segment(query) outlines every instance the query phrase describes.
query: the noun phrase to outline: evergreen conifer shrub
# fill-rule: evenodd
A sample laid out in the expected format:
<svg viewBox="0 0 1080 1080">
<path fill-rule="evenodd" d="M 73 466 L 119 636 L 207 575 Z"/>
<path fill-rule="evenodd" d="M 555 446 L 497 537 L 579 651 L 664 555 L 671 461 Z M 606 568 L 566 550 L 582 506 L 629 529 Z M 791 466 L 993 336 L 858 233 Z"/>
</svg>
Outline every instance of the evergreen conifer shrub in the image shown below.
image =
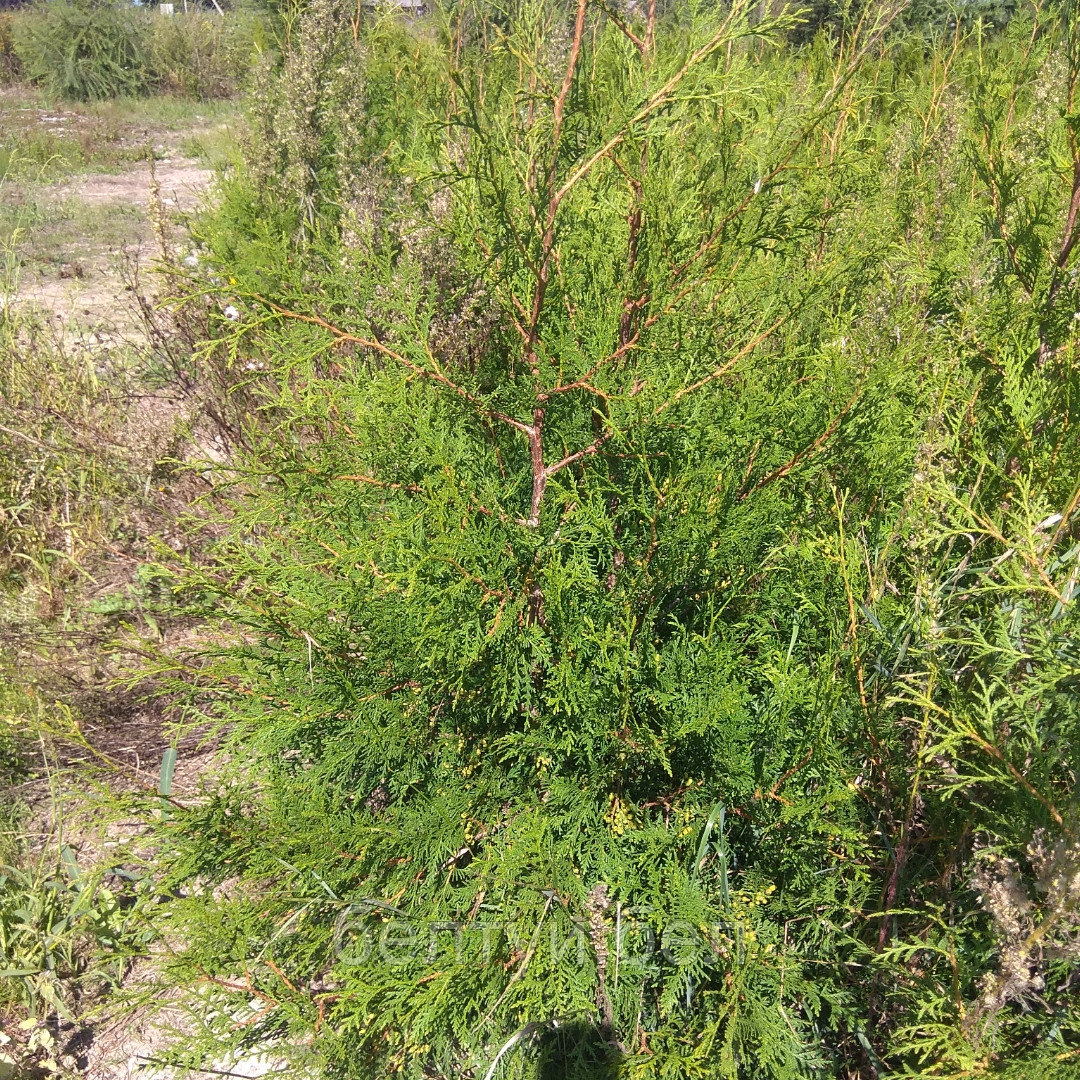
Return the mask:
<svg viewBox="0 0 1080 1080">
<path fill-rule="evenodd" d="M 41 84 L 51 96 L 81 101 L 89 101 L 142 93 L 148 81 L 147 51 L 151 15 L 110 0 L 42 0 L 30 12 L 12 20 L 15 53 L 20 62 L 22 74 L 30 81 Z"/>
<path fill-rule="evenodd" d="M 158 826 L 169 887 L 189 890 L 161 916 L 178 980 L 198 979 L 205 1035 L 175 1051 L 182 1064 L 268 1040 L 297 1066 L 341 1077 L 755 1077 L 1046 1074 L 1076 1057 L 1076 653 L 1076 285 L 1071 267 L 1080 169 L 1070 103 L 1080 56 L 1072 19 L 1039 12 L 993 38 L 961 30 L 929 51 L 888 35 L 888 15 L 794 50 L 783 43 L 795 17 L 750 20 L 747 6 L 628 11 L 577 0 L 500 9 L 462 4 L 416 25 L 315 2 L 293 30 L 287 84 L 262 97 L 250 173 L 231 182 L 200 236 L 217 279 L 194 285 L 234 309 L 209 353 L 260 406 L 249 420 L 250 454 L 210 567 L 186 567 L 177 588 L 223 626 L 216 645 L 177 673 L 192 686 L 192 716 L 227 731 L 232 769 L 198 805 L 171 809 Z"/>
<path fill-rule="evenodd" d="M 79 101 L 94 101 L 159 92 L 172 93 L 200 99 L 227 97 L 235 93 L 252 65 L 252 56 L 265 46 L 264 19 L 258 11 L 237 7 L 224 16 L 196 9 L 169 17 L 158 12 L 156 5 L 139 6 L 117 0 L 39 0 L 24 11 L 14 12 L 5 22 L 4 35 L 0 37 L 0 61 L 13 76 L 16 61 L 19 77 L 42 87 L 50 97 Z M 10 39 L 10 47 L 5 47 L 4 36 Z"/>
</svg>

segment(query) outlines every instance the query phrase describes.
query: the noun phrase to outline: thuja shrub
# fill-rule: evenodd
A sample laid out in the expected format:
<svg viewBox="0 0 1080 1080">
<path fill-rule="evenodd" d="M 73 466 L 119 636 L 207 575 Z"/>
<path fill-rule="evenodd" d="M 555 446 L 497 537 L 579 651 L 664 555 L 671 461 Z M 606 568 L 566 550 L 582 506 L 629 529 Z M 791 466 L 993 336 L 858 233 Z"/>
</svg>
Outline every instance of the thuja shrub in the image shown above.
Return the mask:
<svg viewBox="0 0 1080 1080">
<path fill-rule="evenodd" d="M 460 7 L 413 25 L 314 4 L 293 30 L 296 123 L 272 126 L 199 234 L 221 318 L 216 344 L 253 396 L 248 457 L 208 568 L 189 567 L 180 589 L 222 632 L 178 677 L 191 688 L 192 720 L 220 725 L 232 759 L 204 800 L 158 821 L 165 882 L 181 896 L 162 908 L 175 981 L 197 979 L 204 1036 L 174 1051 L 189 1066 L 260 1041 L 326 1075 L 739 1077 L 1050 1074 L 1078 1048 L 1073 945 L 1077 662 L 1070 642 L 1076 584 L 1075 283 L 1071 268 L 1080 172 L 1070 110 L 1080 55 L 1071 21 L 1038 12 L 997 38 L 961 31 L 934 51 L 889 36 L 887 15 L 795 51 L 783 45 L 794 18 L 750 19 L 748 7 L 683 6 L 662 18 L 581 2 Z M 299 186 L 267 182 L 276 162 L 309 167 Z"/>
<path fill-rule="evenodd" d="M 262 18 L 256 11 L 237 5 L 224 17 L 212 11 L 190 11 L 184 14 L 153 19 L 148 41 L 148 57 L 154 86 L 157 91 L 203 100 L 229 97 L 237 93 L 247 76 L 256 52 L 269 44 Z"/>
</svg>

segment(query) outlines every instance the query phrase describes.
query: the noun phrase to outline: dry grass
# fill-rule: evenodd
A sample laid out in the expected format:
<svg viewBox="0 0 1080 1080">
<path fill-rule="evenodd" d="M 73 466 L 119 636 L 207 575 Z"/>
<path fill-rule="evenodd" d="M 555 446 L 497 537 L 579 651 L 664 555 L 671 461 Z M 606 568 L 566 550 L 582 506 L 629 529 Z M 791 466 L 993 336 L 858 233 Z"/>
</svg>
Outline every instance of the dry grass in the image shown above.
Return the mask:
<svg viewBox="0 0 1080 1080">
<path fill-rule="evenodd" d="M 190 386 L 180 387 L 161 349 L 184 340 L 171 316 L 155 311 L 157 235 L 162 227 L 181 245 L 184 222 L 213 176 L 205 157 L 224 160 L 231 106 L 196 109 L 167 99 L 92 105 L 53 111 L 24 89 L 0 92 L 0 140 L 19 154 L 7 157 L 0 206 L 0 489 L 0 787 L 0 965 L 28 971 L 0 991 L 0 1028 L 21 1033 L 0 1052 L 26 1069 L 57 1064 L 59 1076 L 80 1074 L 94 1030 L 63 1017 L 93 1003 L 142 946 L 120 912 L 137 901 L 135 883 L 113 874 L 102 892 L 103 873 L 117 860 L 100 834 L 105 818 L 98 803 L 94 821 L 72 811 L 93 782 L 128 799 L 153 792 L 173 717 L 168 702 L 152 700 L 153 686 L 122 689 L 146 649 L 182 649 L 198 632 L 172 601 L 169 585 L 151 566 L 162 550 L 183 550 L 187 540 L 177 521 L 210 487 L 204 478 L 179 466 L 182 459 L 199 457 L 200 405 Z M 207 751 L 185 743 L 177 790 L 205 765 Z M 40 1025 L 20 1030 L 18 1021 L 39 1016 Z M 48 939 L 52 953 L 35 947 Z"/>
</svg>

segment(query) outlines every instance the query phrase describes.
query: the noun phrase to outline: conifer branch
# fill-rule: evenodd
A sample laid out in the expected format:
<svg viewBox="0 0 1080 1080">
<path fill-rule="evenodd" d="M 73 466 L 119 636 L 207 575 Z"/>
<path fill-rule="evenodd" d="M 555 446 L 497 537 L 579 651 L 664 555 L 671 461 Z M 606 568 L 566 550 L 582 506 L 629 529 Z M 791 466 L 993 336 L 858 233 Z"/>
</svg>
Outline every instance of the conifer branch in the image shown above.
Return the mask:
<svg viewBox="0 0 1080 1080">
<path fill-rule="evenodd" d="M 557 894 L 553 890 L 549 894 L 527 950 L 522 960 L 500 995 L 478 1023 L 478 1028 L 482 1030 L 504 1001 L 512 988 L 523 977 L 539 943 L 541 929 L 552 904 Z"/>
<path fill-rule="evenodd" d="M 502 422 L 526 434 L 532 430 L 529 425 L 497 410 L 492 409 L 481 399 L 450 379 L 438 369 L 426 368 L 408 359 L 401 353 L 387 346 L 374 337 L 366 338 L 340 328 L 320 317 L 296 312 L 252 293 L 254 299 L 264 304 L 281 317 L 316 325 L 332 334 L 338 341 L 356 344 L 373 350 L 392 359 L 419 377 L 431 380 L 443 386 L 472 405 L 486 417 Z"/>
<path fill-rule="evenodd" d="M 844 418 L 861 396 L 861 388 L 848 402 L 824 431 L 809 445 L 795 454 L 782 465 L 768 473 L 756 482 L 753 487 L 739 495 L 740 502 L 762 488 L 784 477 L 803 461 L 821 449 L 835 434 Z"/>
<path fill-rule="evenodd" d="M 700 379 L 676 392 L 672 397 L 654 409 L 653 418 L 660 415 L 684 397 L 695 392 L 711 382 L 729 373 L 735 365 L 771 336 L 785 321 L 786 316 L 779 316 L 768 328 L 757 335 L 731 358 Z"/>
</svg>

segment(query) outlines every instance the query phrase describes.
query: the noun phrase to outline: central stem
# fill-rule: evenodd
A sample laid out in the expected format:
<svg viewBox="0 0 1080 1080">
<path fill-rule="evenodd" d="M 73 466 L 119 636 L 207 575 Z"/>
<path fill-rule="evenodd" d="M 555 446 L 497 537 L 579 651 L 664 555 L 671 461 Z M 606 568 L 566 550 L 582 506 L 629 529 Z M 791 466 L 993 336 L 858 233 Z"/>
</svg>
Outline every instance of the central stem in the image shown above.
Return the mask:
<svg viewBox="0 0 1080 1080">
<path fill-rule="evenodd" d="M 542 433 L 545 410 L 540 406 L 533 410 L 533 422 L 528 434 L 533 482 L 529 519 L 527 523 L 529 527 L 536 527 L 539 523 L 539 515 L 547 480 L 547 473 L 544 466 Z"/>
</svg>

